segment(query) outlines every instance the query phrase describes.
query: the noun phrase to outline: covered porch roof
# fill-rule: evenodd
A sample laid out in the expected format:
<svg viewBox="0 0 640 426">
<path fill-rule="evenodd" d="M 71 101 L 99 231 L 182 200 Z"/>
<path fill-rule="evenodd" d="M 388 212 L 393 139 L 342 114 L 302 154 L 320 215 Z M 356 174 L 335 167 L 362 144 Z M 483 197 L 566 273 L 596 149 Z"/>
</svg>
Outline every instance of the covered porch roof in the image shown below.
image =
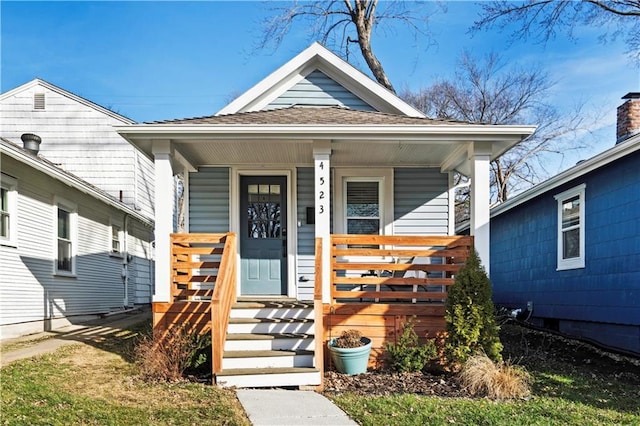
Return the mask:
<svg viewBox="0 0 640 426">
<path fill-rule="evenodd" d="M 154 143 L 170 141 L 173 150 L 192 167 L 207 165 L 288 164 L 311 164 L 313 160 L 313 146 L 315 141 L 331 141 L 332 161 L 333 166 L 408 166 L 439 167 L 443 172 L 456 170 L 469 176 L 470 168 L 468 152 L 469 146 L 477 142 L 485 142 L 492 160 L 534 132 L 536 126 L 492 125 L 405 116 L 376 112 L 352 110 L 344 107 L 307 107 L 294 106 L 286 108 L 122 126 L 116 128 L 118 132 L 152 159 Z"/>
</svg>

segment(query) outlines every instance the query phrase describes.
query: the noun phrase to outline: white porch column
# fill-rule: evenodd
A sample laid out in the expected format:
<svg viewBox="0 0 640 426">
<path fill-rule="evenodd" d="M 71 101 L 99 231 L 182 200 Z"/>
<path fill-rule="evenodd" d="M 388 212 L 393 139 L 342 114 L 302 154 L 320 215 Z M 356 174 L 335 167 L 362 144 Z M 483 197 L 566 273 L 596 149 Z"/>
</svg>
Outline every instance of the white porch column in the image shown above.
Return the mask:
<svg viewBox="0 0 640 426">
<path fill-rule="evenodd" d="M 491 143 L 487 142 L 475 142 L 470 145 L 469 150 L 469 158 L 471 165 L 471 220 L 470 231 L 474 238 L 474 244 L 485 270 L 489 275 L 490 257 L 490 165 Z"/>
<path fill-rule="evenodd" d="M 314 141 L 313 149 L 314 163 L 314 170 L 315 230 L 315 238 L 322 238 L 322 274 L 323 278 L 322 287 L 322 297 L 323 303 L 330 303 L 330 207 L 331 192 L 330 173 L 330 165 L 331 145 L 331 141 Z"/>
<path fill-rule="evenodd" d="M 153 146 L 155 177 L 155 284 L 153 302 L 170 302 L 170 235 L 173 231 L 173 210 L 174 203 L 173 188 L 174 188 L 172 167 L 171 163 L 172 157 L 171 142 L 167 141 L 154 141 Z"/>
</svg>

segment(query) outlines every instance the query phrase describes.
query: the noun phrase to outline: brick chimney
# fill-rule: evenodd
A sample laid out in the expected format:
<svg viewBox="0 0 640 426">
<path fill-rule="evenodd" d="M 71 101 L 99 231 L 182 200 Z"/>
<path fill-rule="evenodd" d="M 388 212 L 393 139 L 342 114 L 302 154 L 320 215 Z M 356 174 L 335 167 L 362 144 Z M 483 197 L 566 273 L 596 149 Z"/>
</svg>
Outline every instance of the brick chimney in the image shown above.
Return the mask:
<svg viewBox="0 0 640 426">
<path fill-rule="evenodd" d="M 640 133 L 640 92 L 630 92 L 621 98 L 627 101 L 617 108 L 617 121 L 616 144 L 621 142 L 635 135 Z"/>
</svg>

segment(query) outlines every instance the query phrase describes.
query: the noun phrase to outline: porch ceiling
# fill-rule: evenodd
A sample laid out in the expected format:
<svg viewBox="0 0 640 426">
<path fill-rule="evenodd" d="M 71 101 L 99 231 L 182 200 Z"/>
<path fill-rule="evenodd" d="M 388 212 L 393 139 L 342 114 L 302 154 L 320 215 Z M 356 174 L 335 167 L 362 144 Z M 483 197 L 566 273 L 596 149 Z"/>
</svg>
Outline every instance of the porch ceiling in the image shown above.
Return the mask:
<svg viewBox="0 0 640 426">
<path fill-rule="evenodd" d="M 191 141 L 184 143 L 172 139 L 174 147 L 194 166 L 216 165 L 295 164 L 313 164 L 313 140 L 276 141 L 272 140 L 215 140 Z M 430 143 L 410 143 L 393 140 L 391 141 L 333 141 L 331 163 L 337 166 L 417 166 L 440 167 L 453 152 L 466 146 L 468 142 Z"/>
<path fill-rule="evenodd" d="M 469 170 L 467 147 L 476 142 L 490 143 L 490 156 L 494 159 L 536 130 L 534 126 L 516 126 L 460 125 L 449 123 L 445 125 L 229 125 L 225 126 L 148 124 L 118 127 L 118 132 L 152 159 L 154 143 L 170 141 L 174 150 L 178 152 L 194 167 L 209 165 L 299 165 L 313 164 L 313 147 L 315 142 L 330 141 L 332 152 L 331 163 L 337 166 L 409 166 L 439 167 L 444 171 L 456 169 L 466 175 Z"/>
</svg>

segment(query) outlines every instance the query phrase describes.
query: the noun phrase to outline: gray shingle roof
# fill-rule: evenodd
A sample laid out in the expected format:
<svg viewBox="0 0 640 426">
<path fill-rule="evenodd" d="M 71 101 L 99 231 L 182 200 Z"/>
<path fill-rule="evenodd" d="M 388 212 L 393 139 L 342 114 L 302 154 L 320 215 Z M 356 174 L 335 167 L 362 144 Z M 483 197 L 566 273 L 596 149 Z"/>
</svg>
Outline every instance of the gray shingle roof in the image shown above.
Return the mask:
<svg viewBox="0 0 640 426">
<path fill-rule="evenodd" d="M 239 113 L 226 115 L 201 117 L 151 122 L 147 124 L 192 125 L 436 125 L 473 124 L 465 122 L 451 120 L 424 118 L 418 118 L 377 112 L 354 110 L 348 108 L 335 106 L 329 107 L 309 107 L 294 106 L 285 108 L 261 111 Z"/>
</svg>

